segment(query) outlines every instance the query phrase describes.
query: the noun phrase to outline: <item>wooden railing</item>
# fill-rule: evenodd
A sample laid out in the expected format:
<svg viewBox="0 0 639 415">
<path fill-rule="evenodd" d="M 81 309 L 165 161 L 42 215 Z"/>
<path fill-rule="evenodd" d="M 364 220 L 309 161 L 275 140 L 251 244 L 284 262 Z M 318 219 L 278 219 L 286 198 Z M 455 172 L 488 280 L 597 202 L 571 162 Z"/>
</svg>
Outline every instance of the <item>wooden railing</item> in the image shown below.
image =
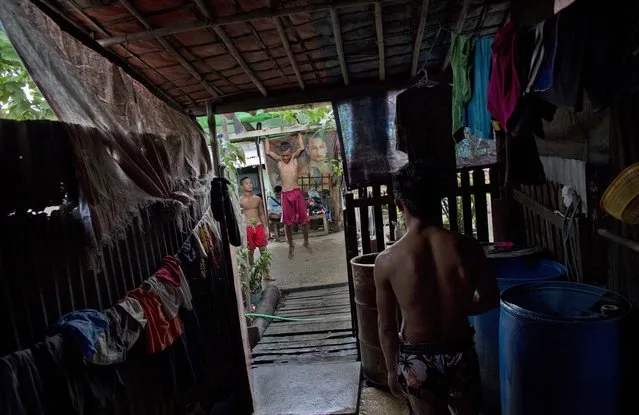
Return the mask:
<svg viewBox="0 0 639 415">
<path fill-rule="evenodd" d="M 584 282 L 583 253 L 585 246 L 583 238 L 585 222 L 583 216 L 576 216 L 571 224 L 565 223 L 563 214 L 565 210 L 561 196 L 562 185 L 554 182 L 547 182 L 537 186 L 521 186 L 513 190 L 513 199 L 519 203 L 519 215 L 523 221 L 522 228 L 524 232 L 525 243 L 530 246 L 536 246 L 545 248 L 553 259 L 563 264 L 570 263 L 569 272 L 569 278 L 580 282 Z M 565 252 L 568 244 L 569 250 Z"/>
</svg>

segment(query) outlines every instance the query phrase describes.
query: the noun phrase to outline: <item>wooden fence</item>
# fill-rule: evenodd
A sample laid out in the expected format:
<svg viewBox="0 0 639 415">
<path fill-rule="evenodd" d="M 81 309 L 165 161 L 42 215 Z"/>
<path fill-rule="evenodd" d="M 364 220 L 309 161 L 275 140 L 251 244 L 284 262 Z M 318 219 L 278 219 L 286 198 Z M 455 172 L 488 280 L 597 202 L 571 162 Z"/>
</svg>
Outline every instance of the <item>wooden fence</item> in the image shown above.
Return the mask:
<svg viewBox="0 0 639 415">
<path fill-rule="evenodd" d="M 78 216 L 77 184 L 72 180 L 65 181 L 65 192 L 56 199 L 37 197 L 51 188 L 55 190 L 61 184 L 56 172 L 71 170 L 70 176 L 74 176 L 73 164 L 58 165 L 70 162 L 71 157 L 51 161 L 55 166 L 47 176 L 41 168 L 24 169 L 14 160 L 21 160 L 24 153 L 47 160 L 35 138 L 47 139 L 46 133 L 57 128 L 56 122 L 41 128 L 39 124 L 26 122 L 19 125 L 20 135 L 0 135 L 0 145 L 5 151 L 1 156 L 18 166 L 11 171 L 9 162 L 2 166 L 11 178 L 23 186 L 14 186 L 0 205 L 0 330 L 0 356 L 31 347 L 51 333 L 51 327 L 63 314 L 82 309 L 103 310 L 113 305 L 129 291 L 138 287 L 158 269 L 164 256 L 176 254 L 210 205 L 211 197 L 219 199 L 221 188 L 214 187 L 211 195 L 202 196 L 189 207 L 181 222 L 160 204 L 142 210 L 124 236 L 112 245 L 100 248 L 97 264 L 89 264 L 83 260 L 87 243 L 85 230 Z M 209 268 L 208 278 L 190 281 L 198 329 L 184 334 L 191 340 L 197 338 L 197 331 L 205 334 L 189 345 L 204 351 L 207 361 L 197 369 L 206 372 L 194 388 L 206 392 L 196 397 L 208 400 L 209 408 L 213 402 L 229 401 L 232 397 L 240 405 L 251 407 L 251 402 L 245 363 L 235 280 L 232 273 L 226 233 L 222 232 L 220 247 L 224 250 L 216 267 Z M 141 398 L 147 414 L 163 414 L 184 413 L 184 406 L 180 410 L 174 396 L 156 391 L 152 398 Z M 125 369 L 142 364 L 138 356 L 129 355 Z M 47 212 L 44 207 L 57 204 L 60 209 Z M 113 404 L 124 411 L 127 406 L 120 401 Z M 157 370 L 169 369 L 168 362 Z M 20 147 L 15 150 L 9 144 Z"/>
<path fill-rule="evenodd" d="M 553 259 L 563 264 L 570 262 L 575 264 L 574 269 L 571 268 L 569 278 L 580 282 L 584 282 L 583 255 L 585 244 L 583 239 L 585 222 L 582 216 L 577 216 L 569 226 L 565 223 L 563 214 L 565 209 L 561 195 L 562 184 L 548 181 L 542 185 L 534 186 L 521 186 L 513 190 L 513 199 L 518 203 L 519 217 L 523 220 L 524 242 L 529 246 L 536 246 L 545 248 Z M 568 252 L 567 257 L 566 244 L 572 247 Z"/>
<path fill-rule="evenodd" d="M 319 176 L 299 176 L 298 180 L 298 184 L 305 194 L 310 188 L 314 188 L 321 194 L 325 190 L 329 192 L 331 191 L 331 174 L 322 174 Z"/>
</svg>

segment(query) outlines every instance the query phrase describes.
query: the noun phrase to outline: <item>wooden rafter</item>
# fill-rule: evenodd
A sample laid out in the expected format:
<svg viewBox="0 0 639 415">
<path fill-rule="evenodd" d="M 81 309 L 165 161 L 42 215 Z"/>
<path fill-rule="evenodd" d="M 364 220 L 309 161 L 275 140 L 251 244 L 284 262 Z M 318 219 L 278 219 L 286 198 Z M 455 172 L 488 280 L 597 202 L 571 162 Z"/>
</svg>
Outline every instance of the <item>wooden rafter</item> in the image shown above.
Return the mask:
<svg viewBox="0 0 639 415">
<path fill-rule="evenodd" d="M 462 31 L 472 0 L 464 0 L 463 6 L 455 29 L 455 34 L 459 34 Z M 441 69 L 442 72 L 446 70 L 450 63 L 451 58 L 454 45 L 454 41 L 451 41 L 451 43 L 443 63 Z"/>
<path fill-rule="evenodd" d="M 334 37 L 335 45 L 337 52 L 344 83 L 347 87 L 349 84 L 349 79 L 348 70 L 345 57 L 344 55 L 340 21 L 339 16 L 335 8 L 331 7 L 329 10 Z"/>
<path fill-rule="evenodd" d="M 403 89 L 409 87 L 413 82 L 403 75 L 400 79 L 387 77 L 387 81 L 381 82 L 376 78 L 366 82 L 360 82 L 346 86 L 341 84 L 327 85 L 308 85 L 304 92 L 298 89 L 274 92 L 267 97 L 263 97 L 253 93 L 237 94 L 227 101 L 223 98 L 215 104 L 216 113 L 220 114 L 241 111 L 249 111 L 264 108 L 272 108 L 295 105 L 347 99 L 379 92 Z M 205 106 L 196 106 L 188 109 L 195 115 L 205 114 Z"/>
<path fill-rule="evenodd" d="M 269 47 L 266 46 L 263 41 L 261 36 L 255 28 L 253 22 L 248 22 L 247 25 L 251 33 L 256 40 L 260 46 L 262 50 L 271 62 L 273 66 L 280 74 L 283 80 L 287 83 L 291 82 L 290 81 L 287 76 L 274 57 Z M 236 13 L 244 12 L 238 0 L 231 0 L 231 3 Z"/>
<path fill-rule="evenodd" d="M 301 74 L 293 53 L 286 33 L 279 17 L 274 17 L 273 22 L 277 30 L 288 58 L 291 64 L 301 89 L 301 90 L 305 90 L 305 85 Z"/>
<path fill-rule="evenodd" d="M 430 0 L 423 0 L 420 10 L 418 28 L 413 49 L 411 71 L 411 78 L 415 77 L 418 71 L 419 57 L 425 29 L 428 12 L 430 4 Z"/>
<path fill-rule="evenodd" d="M 249 78 L 262 94 L 265 98 L 268 94 L 265 88 L 259 79 L 255 75 L 243 58 L 231 40 L 221 26 L 213 26 L 213 29 L 216 34 L 225 45 L 231 55 L 238 64 L 242 68 Z M 204 2 L 196 0 L 196 3 L 199 9 L 207 19 L 211 19 L 212 15 L 208 8 Z"/>
<path fill-rule="evenodd" d="M 213 28 L 213 29 L 217 35 L 222 41 L 231 55 L 244 71 L 252 82 L 259 90 L 263 96 L 267 96 L 268 94 L 265 88 L 262 84 L 260 80 L 257 78 L 244 60 L 240 53 L 227 35 L 223 28 L 220 26 L 218 26 Z"/>
<path fill-rule="evenodd" d="M 385 80 L 386 75 L 385 60 L 385 52 L 384 37 L 383 26 L 382 11 L 382 7 L 380 3 L 375 3 L 375 12 L 374 10 L 378 50 L 379 60 L 379 78 L 381 81 Z"/>
<path fill-rule="evenodd" d="M 294 25 L 289 15 L 281 20 L 288 20 L 287 26 L 292 29 L 295 42 L 298 44 L 302 51 L 312 69 L 311 75 L 314 76 L 315 80 L 320 80 L 319 69 L 317 65 L 316 66 L 315 60 L 312 55 L 313 51 L 309 50 L 306 46 L 306 42 L 300 35 L 298 27 Z"/>
<path fill-rule="evenodd" d="M 127 42 L 152 39 L 156 37 L 192 31 L 201 29 L 221 27 L 225 25 L 250 22 L 255 20 L 268 19 L 302 13 L 310 13 L 329 10 L 331 8 L 358 7 L 377 2 L 373 0 L 340 0 L 329 3 L 321 4 L 315 4 L 307 6 L 283 8 L 274 11 L 269 9 L 262 9 L 250 12 L 242 13 L 229 16 L 222 16 L 218 17 L 213 20 L 210 18 L 206 21 L 199 21 L 184 23 L 146 31 L 98 40 L 98 43 L 106 47 Z"/>
<path fill-rule="evenodd" d="M 156 39 L 168 53 L 176 59 L 188 72 L 192 74 L 205 89 L 207 91 L 215 98 L 219 97 L 221 93 L 207 82 L 199 72 L 163 37 L 157 37 Z M 152 29 L 152 27 L 135 7 L 129 0 L 119 0 L 122 5 L 148 30 Z"/>
</svg>

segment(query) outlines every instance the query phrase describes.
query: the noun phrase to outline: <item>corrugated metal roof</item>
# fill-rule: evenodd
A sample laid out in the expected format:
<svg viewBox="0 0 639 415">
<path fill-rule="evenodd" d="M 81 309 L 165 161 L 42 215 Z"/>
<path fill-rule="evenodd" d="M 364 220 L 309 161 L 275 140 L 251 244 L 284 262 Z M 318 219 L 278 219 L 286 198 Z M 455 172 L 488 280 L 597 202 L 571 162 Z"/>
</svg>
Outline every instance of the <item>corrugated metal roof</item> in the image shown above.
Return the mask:
<svg viewBox="0 0 639 415">
<path fill-rule="evenodd" d="M 255 143 L 240 143 L 240 145 L 243 150 L 245 155 L 246 161 L 244 166 L 247 167 L 255 166 L 259 165 L 259 161 L 257 149 Z M 264 147 L 263 143 L 260 143 L 260 149 L 262 160 L 263 166 L 265 163 L 265 156 Z"/>
</svg>

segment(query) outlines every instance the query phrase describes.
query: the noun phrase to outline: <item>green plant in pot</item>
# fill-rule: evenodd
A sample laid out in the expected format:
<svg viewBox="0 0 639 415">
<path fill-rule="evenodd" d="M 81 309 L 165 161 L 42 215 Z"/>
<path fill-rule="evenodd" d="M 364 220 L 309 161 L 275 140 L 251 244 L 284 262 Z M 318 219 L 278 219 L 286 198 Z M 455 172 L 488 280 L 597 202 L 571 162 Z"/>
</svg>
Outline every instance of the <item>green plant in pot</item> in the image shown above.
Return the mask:
<svg viewBox="0 0 639 415">
<path fill-rule="evenodd" d="M 250 305 L 256 306 L 259 302 L 261 298 L 262 288 L 262 280 L 268 276 L 271 262 L 272 260 L 272 254 L 268 251 L 264 251 L 254 262 L 252 266 L 249 263 L 248 258 L 249 250 L 246 248 L 241 248 L 238 252 L 239 259 L 238 264 L 239 266 L 240 276 L 244 289 L 248 291 L 250 295 Z"/>
</svg>

